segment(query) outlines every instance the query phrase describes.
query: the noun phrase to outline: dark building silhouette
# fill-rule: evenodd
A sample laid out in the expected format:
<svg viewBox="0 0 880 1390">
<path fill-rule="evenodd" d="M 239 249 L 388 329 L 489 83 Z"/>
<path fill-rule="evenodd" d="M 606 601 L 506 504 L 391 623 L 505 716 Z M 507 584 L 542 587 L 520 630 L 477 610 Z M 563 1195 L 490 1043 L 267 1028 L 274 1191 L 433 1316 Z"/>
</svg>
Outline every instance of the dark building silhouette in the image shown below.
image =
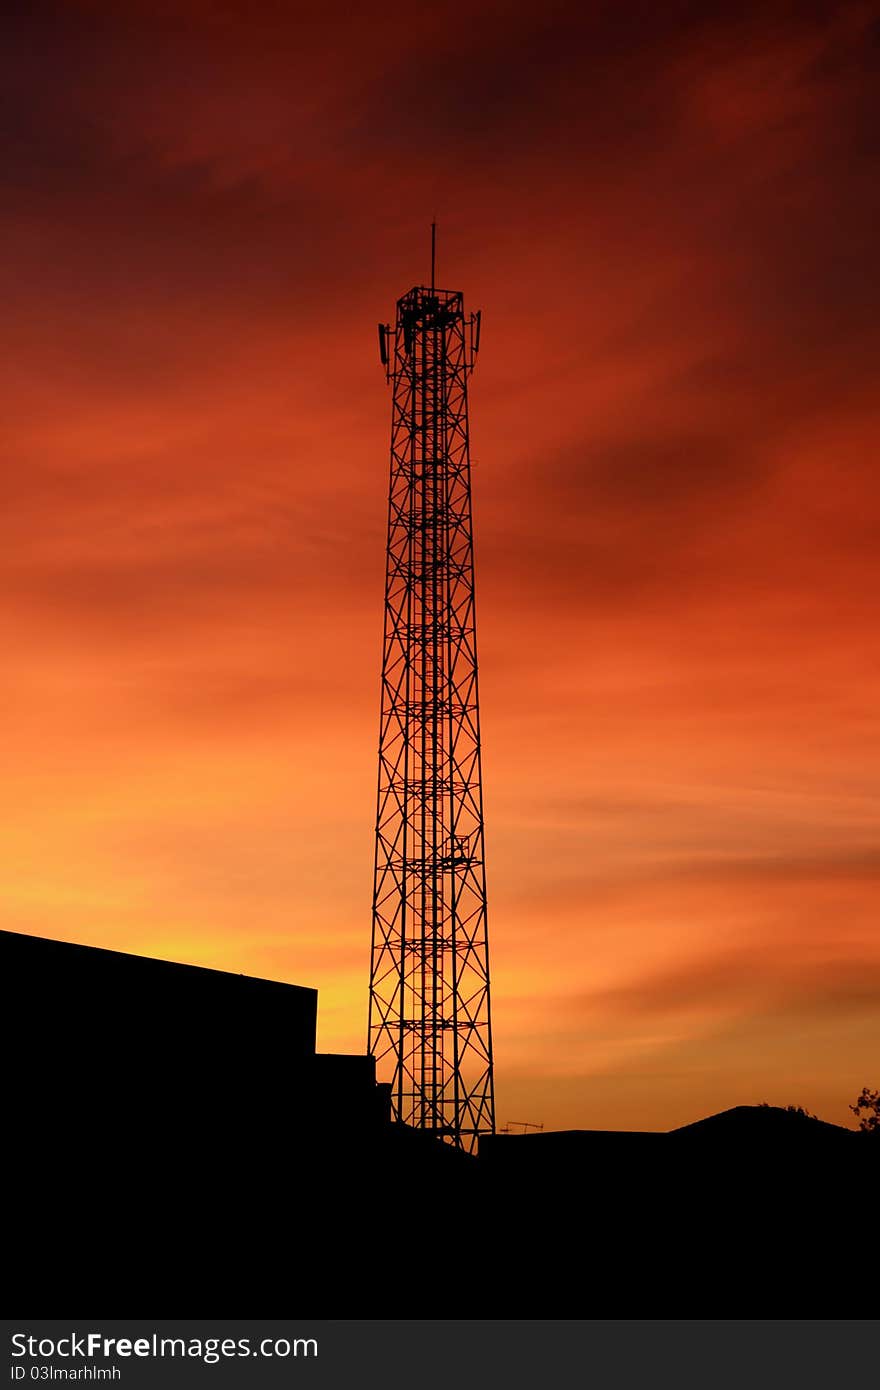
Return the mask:
<svg viewBox="0 0 880 1390">
<path fill-rule="evenodd" d="M 21 1309 L 98 1311 L 110 1317 L 148 1309 L 170 1315 L 397 1317 L 844 1316 L 870 1315 L 874 1281 L 866 1278 L 880 1145 L 868 1137 L 769 1107 L 740 1107 L 667 1134 L 579 1131 L 486 1136 L 478 1160 L 420 1130 L 389 1120 L 388 1088 L 375 1085 L 372 1058 L 315 1053 L 316 992 L 310 989 L 0 931 L 4 1076 L 4 1254 Z M 481 1229 L 480 1260 L 464 1269 L 460 1244 L 450 1241 L 428 1268 L 420 1258 L 426 1231 Z"/>
<path fill-rule="evenodd" d="M 269 1058 L 280 1057 L 298 1062 L 314 1055 L 317 1012 L 317 990 L 118 952 L 2 931 L 0 949 L 3 963 L 2 1004 L 6 1026 L 12 1028 L 21 1045 L 21 1060 L 34 1082 L 46 1087 L 74 1068 L 85 1067 L 107 1078 L 125 1072 L 130 1080 L 164 1081 L 178 1088 L 212 1085 L 265 1067 Z M 44 1048 L 47 1026 L 57 1041 L 53 1049 Z"/>
<path fill-rule="evenodd" d="M 453 1187 L 466 1157 L 428 1136 L 390 1122 L 388 1087 L 375 1084 L 375 1061 L 369 1056 L 315 1052 L 316 990 L 4 931 L 0 933 L 0 1003 L 5 1071 L 7 1237 L 19 1287 L 24 1290 L 96 1293 L 104 1311 L 133 1306 L 113 1299 L 157 1290 L 204 1311 L 218 1305 L 198 1301 L 209 1294 L 272 1295 L 289 1312 L 288 1289 L 302 1289 L 311 1312 L 343 1305 L 356 1309 L 355 1292 L 363 1281 L 363 1250 L 355 1263 L 349 1249 L 357 1230 L 368 1249 L 367 1217 L 379 1182 L 425 1193 L 437 1174 Z"/>
<path fill-rule="evenodd" d="M 208 1106 L 265 1105 L 268 1115 L 281 1106 L 288 1126 L 325 1133 L 341 1124 L 363 1133 L 385 1121 L 388 1088 L 376 1088 L 373 1058 L 316 1053 L 317 990 L 290 984 L 4 931 L 0 933 L 0 996 L 7 1055 L 15 1058 L 16 1093 L 39 1100 L 41 1111 L 75 1130 L 97 1108 L 105 1120 L 128 1134 L 148 1109 L 193 1133 L 204 1129 Z"/>
</svg>

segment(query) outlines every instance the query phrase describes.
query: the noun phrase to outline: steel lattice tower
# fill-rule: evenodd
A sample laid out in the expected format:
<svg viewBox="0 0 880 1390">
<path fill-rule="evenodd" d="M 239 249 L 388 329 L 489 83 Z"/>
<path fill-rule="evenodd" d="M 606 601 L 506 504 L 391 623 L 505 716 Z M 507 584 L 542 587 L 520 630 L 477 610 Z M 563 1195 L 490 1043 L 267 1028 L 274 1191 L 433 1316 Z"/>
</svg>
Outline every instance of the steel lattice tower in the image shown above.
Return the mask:
<svg viewBox="0 0 880 1390">
<path fill-rule="evenodd" d="M 368 1048 L 391 1081 L 394 1117 L 473 1152 L 480 1135 L 495 1130 L 473 561 L 467 383 L 479 346 L 480 314 L 465 316 L 462 293 L 435 289 L 431 287 L 415 287 L 398 301 L 395 326 L 379 325 L 380 351 L 393 390 L 390 481 Z"/>
</svg>

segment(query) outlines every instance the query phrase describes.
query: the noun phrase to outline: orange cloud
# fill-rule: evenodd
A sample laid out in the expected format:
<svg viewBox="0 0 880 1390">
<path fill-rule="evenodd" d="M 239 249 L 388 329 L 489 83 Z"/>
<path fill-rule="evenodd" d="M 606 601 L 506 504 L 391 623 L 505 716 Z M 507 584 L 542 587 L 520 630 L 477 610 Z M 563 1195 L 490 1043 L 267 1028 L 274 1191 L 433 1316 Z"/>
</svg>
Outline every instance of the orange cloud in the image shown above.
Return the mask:
<svg viewBox="0 0 880 1390">
<path fill-rule="evenodd" d="M 376 358 L 372 326 L 426 270 L 427 223 L 440 219 L 440 271 L 484 311 L 483 351 L 471 393 L 499 1117 L 566 1125 L 670 1125 L 738 1101 L 798 1102 L 840 1122 L 878 1055 L 875 712 L 880 694 L 872 649 L 877 515 L 876 54 L 866 5 L 845 5 L 826 20 L 774 6 L 675 7 L 643 17 L 637 45 L 628 14 L 478 3 L 464 26 L 455 6 L 299 17 L 286 7 L 191 4 L 170 6 L 85 3 L 19 17 L 0 61 L 16 118 L 6 129 L 4 502 L 0 530 L 5 647 L 3 918 L 6 927 L 295 980 L 321 989 L 321 1045 L 359 1049 L 365 1029 L 389 402 Z"/>
</svg>

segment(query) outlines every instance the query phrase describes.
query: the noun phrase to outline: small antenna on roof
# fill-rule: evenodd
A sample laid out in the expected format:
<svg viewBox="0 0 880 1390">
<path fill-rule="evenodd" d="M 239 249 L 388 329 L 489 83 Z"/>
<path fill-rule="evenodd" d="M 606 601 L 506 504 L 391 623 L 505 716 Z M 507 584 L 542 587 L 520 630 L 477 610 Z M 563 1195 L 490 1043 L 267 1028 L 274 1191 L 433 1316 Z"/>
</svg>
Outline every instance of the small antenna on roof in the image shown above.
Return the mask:
<svg viewBox="0 0 880 1390">
<path fill-rule="evenodd" d="M 431 222 L 431 291 L 434 292 L 435 286 L 436 245 L 436 218 Z"/>
</svg>

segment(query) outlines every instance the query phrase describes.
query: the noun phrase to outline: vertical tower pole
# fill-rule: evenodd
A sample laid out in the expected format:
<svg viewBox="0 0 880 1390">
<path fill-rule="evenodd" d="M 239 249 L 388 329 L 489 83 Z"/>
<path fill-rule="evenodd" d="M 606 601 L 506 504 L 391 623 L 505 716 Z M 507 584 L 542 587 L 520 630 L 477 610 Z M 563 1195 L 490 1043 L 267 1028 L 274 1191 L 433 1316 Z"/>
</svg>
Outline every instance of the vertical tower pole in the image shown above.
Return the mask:
<svg viewBox="0 0 880 1390">
<path fill-rule="evenodd" d="M 414 288 L 398 301 L 395 326 L 379 325 L 380 351 L 392 389 L 391 468 L 388 523 L 368 1049 L 376 1057 L 378 1078 L 391 1081 L 393 1116 L 472 1153 L 481 1134 L 495 1131 L 474 580 L 467 383 L 479 347 L 480 313 L 465 316 L 462 293 L 434 288 L 435 229 L 432 224 L 432 286 Z"/>
</svg>

